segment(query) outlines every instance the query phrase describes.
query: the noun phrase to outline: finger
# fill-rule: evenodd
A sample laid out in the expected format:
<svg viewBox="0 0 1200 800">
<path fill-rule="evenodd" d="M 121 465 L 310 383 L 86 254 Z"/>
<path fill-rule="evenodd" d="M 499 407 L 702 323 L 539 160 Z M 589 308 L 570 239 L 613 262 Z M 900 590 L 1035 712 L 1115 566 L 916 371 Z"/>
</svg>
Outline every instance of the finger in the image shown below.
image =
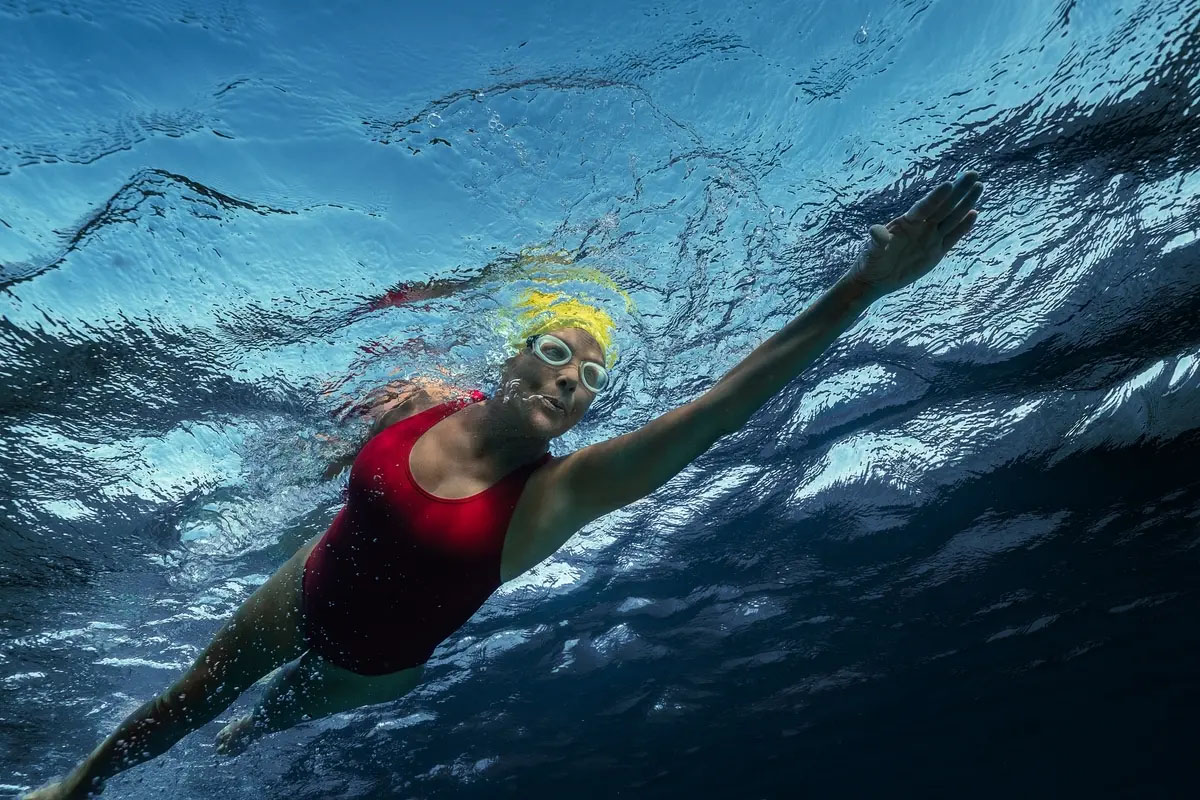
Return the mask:
<svg viewBox="0 0 1200 800">
<path fill-rule="evenodd" d="M 951 192 L 944 199 L 942 205 L 932 210 L 927 218 L 939 223 L 957 207 L 979 181 L 979 174 L 972 170 L 967 170 L 954 181 Z"/>
<path fill-rule="evenodd" d="M 925 195 L 922 199 L 916 202 L 903 216 L 910 221 L 922 221 L 929 218 L 934 211 L 941 207 L 953 190 L 952 185 L 947 182 L 938 186 Z"/>
<path fill-rule="evenodd" d="M 871 226 L 869 232 L 874 243 L 881 247 L 886 247 L 893 236 L 884 225 L 877 224 Z"/>
<path fill-rule="evenodd" d="M 966 216 L 972 209 L 982 194 L 984 186 L 982 183 L 976 183 L 971 189 L 938 225 L 939 233 L 954 229 Z"/>
<path fill-rule="evenodd" d="M 978 217 L 978 210 L 971 209 L 967 214 L 963 220 L 948 234 L 943 238 L 943 247 L 944 251 L 950 250 L 972 227 Z"/>
</svg>

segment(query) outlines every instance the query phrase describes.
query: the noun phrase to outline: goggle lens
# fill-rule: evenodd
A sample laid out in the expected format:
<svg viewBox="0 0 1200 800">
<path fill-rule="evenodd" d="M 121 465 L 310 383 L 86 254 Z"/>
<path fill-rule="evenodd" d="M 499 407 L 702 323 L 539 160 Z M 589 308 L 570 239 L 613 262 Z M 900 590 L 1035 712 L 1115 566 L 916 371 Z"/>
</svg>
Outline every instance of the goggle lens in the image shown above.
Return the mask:
<svg viewBox="0 0 1200 800">
<path fill-rule="evenodd" d="M 542 358 L 550 364 L 558 366 L 566 363 L 572 358 L 572 352 L 566 344 L 552 337 L 542 336 L 536 342 L 537 349 Z"/>
<path fill-rule="evenodd" d="M 607 370 L 599 365 L 592 362 L 587 362 L 582 365 L 581 372 L 581 378 L 583 383 L 594 393 L 598 393 L 607 388 L 609 377 Z"/>
</svg>

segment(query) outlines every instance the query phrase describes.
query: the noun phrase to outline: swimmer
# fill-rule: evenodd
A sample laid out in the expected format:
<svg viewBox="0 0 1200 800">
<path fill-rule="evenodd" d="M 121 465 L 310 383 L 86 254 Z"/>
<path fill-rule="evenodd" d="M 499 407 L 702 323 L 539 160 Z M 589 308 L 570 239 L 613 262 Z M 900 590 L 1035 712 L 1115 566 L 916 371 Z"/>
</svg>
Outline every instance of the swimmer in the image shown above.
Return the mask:
<svg viewBox="0 0 1200 800">
<path fill-rule="evenodd" d="M 161 754 L 187 734 L 211 721 L 257 680 L 276 671 L 252 712 L 226 725 L 217 735 L 217 751 L 234 755 L 262 735 L 356 707 L 396 700 L 414 688 L 433 649 L 465 623 L 501 583 L 512 579 L 546 559 L 589 522 L 653 493 L 723 436 L 741 429 L 767 400 L 785 388 L 876 300 L 913 282 L 933 268 L 975 224 L 982 185 L 973 171 L 939 186 L 887 225 L 872 225 L 865 248 L 833 286 L 696 399 L 663 414 L 641 428 L 560 457 L 550 456 L 548 443 L 576 425 L 599 395 L 610 388 L 612 320 L 602 311 L 573 299 L 545 306 L 501 369 L 499 398 L 476 392 L 446 401 L 419 387 L 388 408 L 352 466 L 347 501 L 325 533 L 312 539 L 244 601 L 191 667 L 160 695 L 136 709 L 66 777 L 24 796 L 30 800 L 83 797 L 99 792 L 110 777 Z"/>
</svg>

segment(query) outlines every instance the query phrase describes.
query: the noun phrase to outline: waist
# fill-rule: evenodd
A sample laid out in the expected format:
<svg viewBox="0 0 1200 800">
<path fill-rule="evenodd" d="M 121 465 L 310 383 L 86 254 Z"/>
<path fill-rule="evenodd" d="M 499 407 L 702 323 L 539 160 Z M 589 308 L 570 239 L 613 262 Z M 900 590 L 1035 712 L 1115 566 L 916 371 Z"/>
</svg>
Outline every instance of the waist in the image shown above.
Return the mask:
<svg viewBox="0 0 1200 800">
<path fill-rule="evenodd" d="M 310 646 L 329 661 L 361 674 L 384 674 L 424 663 L 440 643 L 455 632 L 481 607 L 500 584 L 498 565 L 472 566 L 420 558 L 419 553 L 388 560 L 371 548 L 325 546 L 334 529 L 333 525 L 306 559 L 302 583 L 302 605 L 305 631 Z"/>
</svg>

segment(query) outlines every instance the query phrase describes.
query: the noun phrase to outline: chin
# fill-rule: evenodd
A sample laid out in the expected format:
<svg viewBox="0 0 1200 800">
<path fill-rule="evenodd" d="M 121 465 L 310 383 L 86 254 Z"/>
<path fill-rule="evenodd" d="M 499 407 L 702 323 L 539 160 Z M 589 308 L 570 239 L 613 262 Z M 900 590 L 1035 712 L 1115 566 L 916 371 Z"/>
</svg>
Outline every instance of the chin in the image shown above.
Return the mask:
<svg viewBox="0 0 1200 800">
<path fill-rule="evenodd" d="M 540 428 L 549 431 L 553 431 L 553 435 L 557 435 L 571 427 L 571 423 L 564 413 L 556 417 L 546 416 L 539 426 Z"/>
<path fill-rule="evenodd" d="M 526 412 L 526 418 L 531 428 L 535 429 L 540 433 L 551 431 L 558 431 L 564 428 L 563 424 L 566 420 L 565 414 L 556 411 L 554 416 L 546 410 L 532 405 L 541 401 L 527 401 Z"/>
</svg>

